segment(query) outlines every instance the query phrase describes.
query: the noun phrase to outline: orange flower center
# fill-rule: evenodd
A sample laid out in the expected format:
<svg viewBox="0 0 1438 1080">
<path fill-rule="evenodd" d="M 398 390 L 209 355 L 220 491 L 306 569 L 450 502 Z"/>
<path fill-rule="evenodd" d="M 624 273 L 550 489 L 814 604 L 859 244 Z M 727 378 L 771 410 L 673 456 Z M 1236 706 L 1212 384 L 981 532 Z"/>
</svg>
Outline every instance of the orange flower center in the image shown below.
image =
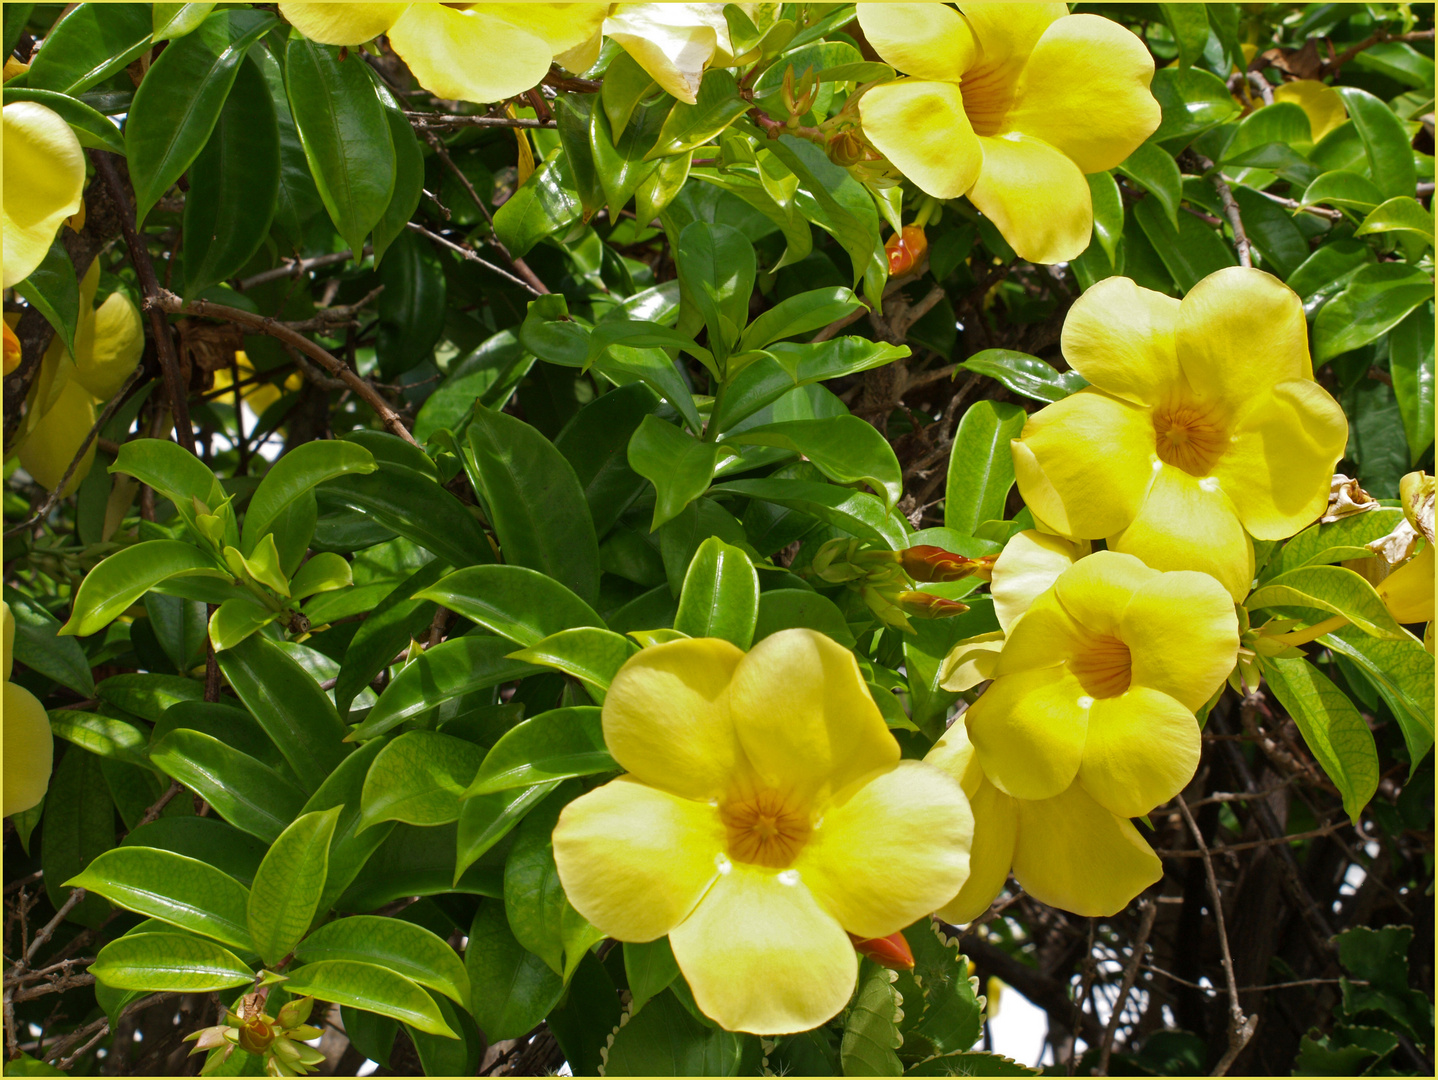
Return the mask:
<svg viewBox="0 0 1438 1080">
<path fill-rule="evenodd" d="M 1196 477 L 1207 476 L 1217 462 L 1227 441 L 1226 433 L 1220 419 L 1212 413 L 1192 404 L 1180 403 L 1154 409 L 1152 417 L 1156 438 L 1156 452 L 1161 460 Z"/>
<path fill-rule="evenodd" d="M 982 64 L 964 73 L 960 85 L 964 111 L 977 135 L 990 136 L 998 134 L 1016 96 L 1017 76 L 1023 64 L 1012 59 L 998 64 Z"/>
<path fill-rule="evenodd" d="M 1096 698 L 1106 698 L 1118 696 L 1129 689 L 1132 677 L 1130 649 L 1121 639 L 1105 635 L 1095 635 L 1089 638 L 1084 649 L 1071 659 L 1069 668 L 1088 694 Z"/>
<path fill-rule="evenodd" d="M 732 798 L 720 807 L 720 816 L 727 830 L 729 855 L 740 862 L 771 867 L 786 867 L 791 865 L 806 842 L 812 830 L 807 810 L 792 799 L 770 789 L 744 793 L 740 798 Z"/>
</svg>

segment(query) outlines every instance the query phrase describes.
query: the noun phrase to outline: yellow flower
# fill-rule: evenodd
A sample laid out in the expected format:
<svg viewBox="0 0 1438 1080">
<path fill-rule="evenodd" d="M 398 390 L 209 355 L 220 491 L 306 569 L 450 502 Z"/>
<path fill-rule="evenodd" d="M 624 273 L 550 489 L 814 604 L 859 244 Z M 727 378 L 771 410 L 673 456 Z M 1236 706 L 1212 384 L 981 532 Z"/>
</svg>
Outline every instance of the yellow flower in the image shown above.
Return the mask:
<svg viewBox="0 0 1438 1080">
<path fill-rule="evenodd" d="M 94 401 L 88 391 L 74 378 L 64 378 L 52 405 L 41 414 L 24 436 L 18 451 L 20 463 L 37 483 L 49 490 L 57 487 L 96 420 Z M 95 453 L 95 444 L 93 440 L 61 493 L 62 497 L 72 495 L 91 469 Z"/>
<path fill-rule="evenodd" d="M 1023 800 L 1049 800 L 1066 792 L 1077 782 L 1085 796 L 1121 818 L 1141 815 L 1175 795 L 1193 775 L 1200 755 L 1200 731 L 1193 712 L 1205 703 L 1234 667 L 1240 637 L 1233 601 L 1212 577 L 1191 571 L 1160 573 L 1129 555 L 1102 550 L 1075 562 L 1012 624 L 993 670 L 993 684 L 966 712 L 967 727 L 984 773 L 1001 792 Z"/>
<path fill-rule="evenodd" d="M 81 207 L 85 173 L 85 161 L 82 149 L 69 124 L 53 111 L 34 102 L 17 102 L 3 107 L 3 174 L 5 179 L 3 201 L 3 288 L 8 289 L 28 277 L 44 259 L 60 226 Z"/>
<path fill-rule="evenodd" d="M 1274 103 L 1289 102 L 1299 105 L 1309 118 L 1312 139 L 1315 143 L 1347 120 L 1347 113 L 1342 97 L 1332 88 L 1317 80 L 1295 80 L 1276 87 L 1273 93 Z"/>
<path fill-rule="evenodd" d="M 3 717 L 3 815 L 8 816 L 29 809 L 38 803 L 47 790 L 53 762 L 53 738 L 48 717 L 41 703 L 27 690 L 11 683 L 15 621 L 8 604 L 0 602 L 3 612 Z"/>
<path fill-rule="evenodd" d="M 841 1011 L 856 985 L 857 961 L 848 933 L 864 938 L 886 937 L 955 895 L 967 875 L 971 820 L 960 786 L 941 770 L 901 758 L 850 651 L 815 631 L 793 628 L 767 637 L 746 654 L 722 639 L 687 639 L 646 648 L 625 664 L 608 691 L 602 716 L 606 745 L 628 774 L 568 804 L 553 834 L 555 860 L 566 893 L 578 912 L 611 938 L 644 943 L 667 935 L 699 1008 L 726 1028 L 765 1034 L 806 1031 Z"/>
<path fill-rule="evenodd" d="M 695 104 L 704 69 L 712 63 L 724 66 L 733 59 L 728 24 L 722 10 L 725 5 L 714 3 L 632 3 L 615 5 L 603 25 L 603 33 L 624 48 L 664 90 L 681 101 Z M 755 5 L 739 4 L 748 13 Z"/>
<path fill-rule="evenodd" d="M 1133 554 L 1158 570 L 1203 570 L 1221 581 L 1236 601 L 1246 596 L 1255 570 L 1251 537 L 1273 540 L 1289 537 L 1317 518 L 1326 506 L 1334 466 L 1346 447 L 1347 422 L 1338 404 L 1313 380 L 1302 304 L 1292 290 L 1261 270 L 1233 267 L 1201 280 L 1181 302 L 1117 277 L 1100 281 L 1079 298 L 1067 316 L 1061 339 L 1065 357 L 1092 385 L 1032 415 L 1012 447 L 1019 490 L 1038 520 L 1060 534 L 1090 539 L 1107 538 L 1109 548 Z"/>
<path fill-rule="evenodd" d="M 96 398 L 106 402 L 118 392 L 140 361 L 144 348 L 144 329 L 139 311 L 123 292 L 112 292 L 97 309 L 94 302 L 99 282 L 100 267 L 98 260 L 92 262 L 80 286 L 80 318 L 76 329 L 73 377 Z"/>
<path fill-rule="evenodd" d="M 1401 623 L 1429 623 L 1424 645 L 1433 652 L 1432 625 L 1435 613 L 1434 526 L 1435 492 L 1434 478 L 1421 471 L 1405 474 L 1400 483 L 1400 496 L 1405 516 L 1403 524 L 1412 538 L 1399 544 L 1410 554 L 1420 539 L 1427 543 L 1416 556 L 1402 555 L 1407 559 L 1381 579 L 1376 588 L 1393 617 Z"/>
<path fill-rule="evenodd" d="M 975 830 L 970 859 L 970 874 L 962 889 L 937 912 L 942 919 L 955 924 L 968 923 L 985 912 L 1004 885 L 1011 868 L 1024 890 L 1045 904 L 1086 916 L 1110 916 L 1122 910 L 1130 900 L 1162 877 L 1161 862 L 1129 820 L 1102 807 L 1077 781 L 1055 797 L 1039 800 L 1018 800 L 1000 791 L 984 776 L 962 718 L 955 722 L 924 759 L 959 779 L 971 804 Z"/>
<path fill-rule="evenodd" d="M 1139 38 L 1118 24 L 1094 15 L 1069 15 L 1063 3 L 960 3 L 962 15 L 946 5 L 930 3 L 859 3 L 857 15 L 866 37 L 884 60 L 909 77 L 871 88 L 860 101 L 863 131 L 876 148 L 923 191 L 942 200 L 966 195 L 995 225 L 1021 258 L 1046 264 L 1075 258 L 1089 245 L 1092 228 L 1092 204 L 1085 175 L 1115 168 L 1158 128 L 1162 111 L 1148 90 L 1155 66 Z"/>
<path fill-rule="evenodd" d="M 585 71 L 597 58 L 600 42 L 599 29 L 609 5 L 597 3 L 488 3 L 471 5 L 383 3 L 338 4 L 285 2 L 280 5 L 281 14 L 307 38 L 327 45 L 357 46 L 386 33 L 395 52 L 404 60 L 422 87 L 442 98 L 488 103 L 517 95 L 539 84 L 555 61 L 571 71 Z"/>
<path fill-rule="evenodd" d="M 303 375 L 297 371 L 292 374 L 278 387 L 269 382 L 258 382 L 242 389 L 241 398 L 259 417 L 285 393 L 297 391 L 303 386 Z M 260 373 L 242 349 L 235 352 L 236 365 L 241 381 L 249 380 Z M 221 390 L 234 384 L 234 379 L 230 367 L 221 367 L 214 372 L 214 390 Z M 232 399 L 222 398 L 227 404 Z"/>
</svg>

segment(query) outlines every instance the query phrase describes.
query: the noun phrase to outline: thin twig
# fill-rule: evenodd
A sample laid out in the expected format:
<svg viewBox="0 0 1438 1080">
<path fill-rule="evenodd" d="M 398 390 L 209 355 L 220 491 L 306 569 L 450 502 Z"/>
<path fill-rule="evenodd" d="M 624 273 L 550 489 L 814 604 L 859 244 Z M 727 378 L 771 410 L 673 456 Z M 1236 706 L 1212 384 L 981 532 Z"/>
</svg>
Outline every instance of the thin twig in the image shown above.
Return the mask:
<svg viewBox="0 0 1438 1080">
<path fill-rule="evenodd" d="M 415 222 L 408 222 L 408 228 L 453 251 L 470 261 L 477 263 L 537 296 L 543 294 L 528 282 L 481 257 L 470 248 L 456 243 L 440 235 L 429 230 Z"/>
<path fill-rule="evenodd" d="M 1345 819 L 1334 821 L 1323 827 L 1305 832 L 1226 845 L 1217 845 L 1207 849 L 1191 849 L 1167 850 L 1163 852 L 1164 857 L 1183 858 L 1201 858 L 1212 854 L 1223 855 L 1251 849 L 1274 847 L 1304 840 L 1327 836 L 1339 830 L 1349 823 Z"/>
<path fill-rule="evenodd" d="M 554 129 L 558 124 L 552 120 L 548 121 L 526 118 L 513 118 L 506 116 L 473 116 L 405 111 L 405 118 L 414 126 L 426 129 L 439 127 L 448 128 L 476 127 L 483 128 Z"/>
<path fill-rule="evenodd" d="M 1107 1076 L 1115 1037 L 1124 1007 L 1136 981 L 1145 953 L 1145 948 L 1156 918 L 1157 906 L 1151 899 L 1144 899 L 1140 904 L 1141 921 L 1138 933 L 1133 942 L 1131 958 L 1124 972 L 1117 996 L 1114 1001 L 1110 1017 L 1104 1031 L 1100 1046 L 1100 1055 L 1095 1075 Z"/>
<path fill-rule="evenodd" d="M 1357 55 L 1376 44 L 1391 42 L 1433 41 L 1435 32 L 1431 30 L 1394 34 L 1384 29 L 1379 29 L 1368 37 L 1350 47 L 1330 61 L 1324 63 L 1325 72 L 1334 74 Z M 1259 57 L 1255 57 L 1254 63 L 1259 62 Z"/>
<path fill-rule="evenodd" d="M 170 787 L 144 813 L 136 825 L 137 829 L 158 819 L 169 802 L 183 789 L 178 781 L 172 780 Z"/>
<path fill-rule="evenodd" d="M 1234 233 L 1234 241 L 1240 263 L 1243 267 L 1252 267 L 1251 245 L 1241 220 L 1240 211 L 1229 185 L 1212 160 L 1195 153 L 1195 158 L 1206 173 L 1212 173 L 1211 178 L 1218 192 L 1225 214 Z"/>
<path fill-rule="evenodd" d="M 1359 979 L 1317 978 L 1310 978 L 1279 983 L 1240 987 L 1240 993 L 1252 993 L 1312 986 L 1346 984 L 1361 986 L 1369 985 L 1368 981 Z M 1221 992 L 1218 988 L 1200 983 L 1190 981 L 1151 964 L 1145 964 L 1144 969 L 1186 987 L 1214 994 Z"/>
<path fill-rule="evenodd" d="M 352 250 L 303 259 L 284 260 L 281 265 L 236 282 L 236 289 L 242 292 L 268 282 L 285 278 L 298 278 L 312 270 L 327 266 L 346 263 L 354 257 Z M 372 253 L 372 248 L 368 244 L 363 248 L 362 257 Z"/>
</svg>

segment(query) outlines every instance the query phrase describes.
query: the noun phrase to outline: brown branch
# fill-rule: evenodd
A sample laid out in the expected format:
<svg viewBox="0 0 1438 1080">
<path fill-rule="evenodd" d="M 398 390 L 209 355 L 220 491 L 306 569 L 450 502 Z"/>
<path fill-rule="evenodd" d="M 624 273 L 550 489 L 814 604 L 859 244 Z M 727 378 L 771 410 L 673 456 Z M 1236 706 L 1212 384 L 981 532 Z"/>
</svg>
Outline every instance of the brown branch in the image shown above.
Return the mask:
<svg viewBox="0 0 1438 1080">
<path fill-rule="evenodd" d="M 285 278 L 298 278 L 315 269 L 347 262 L 355 256 L 352 250 L 305 259 L 284 260 L 280 266 L 255 274 L 236 283 L 237 290 L 242 292 L 268 282 Z M 372 253 L 372 248 L 368 244 L 363 248 L 362 257 Z"/>
<path fill-rule="evenodd" d="M 423 129 L 440 127 L 447 128 L 475 127 L 480 128 L 539 129 L 553 129 L 558 126 L 554 120 L 546 121 L 527 118 L 513 118 L 505 116 L 439 114 L 420 112 L 406 111 L 404 115 L 411 125 Z"/>
<path fill-rule="evenodd" d="M 1240 263 L 1244 267 L 1252 268 L 1251 245 L 1241 220 L 1240 211 L 1229 185 L 1213 161 L 1201 155 L 1195 153 L 1195 158 L 1206 173 L 1212 173 L 1211 178 L 1218 192 L 1227 218 L 1234 234 L 1235 245 Z"/>
<path fill-rule="evenodd" d="M 1121 984 L 1101 1040 L 1100 1055 L 1095 1075 L 1107 1076 L 1114 1042 L 1124 1007 L 1136 981 L 1145 953 L 1145 948 L 1155 921 L 1157 906 L 1152 900 L 1144 899 L 1140 904 L 1141 919 L 1138 933 L 1133 941 L 1131 958 L 1124 972 Z"/>
<path fill-rule="evenodd" d="M 1095 1016 L 1086 1012 L 1068 996 L 1068 984 L 1023 963 L 997 946 L 970 932 L 962 938 L 962 951 L 978 965 L 1012 987 L 1034 1004 L 1046 1011 L 1054 1025 L 1066 1028 L 1070 1023 L 1077 1022 L 1083 1038 L 1091 1045 L 1096 1045 L 1102 1037 L 1102 1030 Z"/>
<path fill-rule="evenodd" d="M 529 282 L 484 259 L 470 248 L 453 242 L 415 222 L 409 222 L 407 227 L 420 234 L 471 261 L 477 263 L 537 296 L 543 294 Z"/>
<path fill-rule="evenodd" d="M 167 312 L 199 316 L 232 322 L 272 336 L 290 345 L 342 380 L 369 405 L 392 432 L 414 445 L 418 445 L 398 414 L 384 400 L 368 381 L 316 343 L 278 320 L 204 300 L 197 300 L 187 303 L 173 293 L 163 292 L 155 300 L 156 307 Z"/>
<path fill-rule="evenodd" d="M 1191 849 L 1167 850 L 1162 853 L 1165 857 L 1182 858 L 1202 858 L 1208 855 L 1223 855 L 1241 851 L 1278 846 L 1309 839 L 1328 836 L 1344 827 L 1347 823 L 1346 819 L 1332 822 L 1320 828 L 1290 835 L 1225 845 L 1218 845 L 1205 849 Z"/>
<path fill-rule="evenodd" d="M 1326 73 L 1336 73 L 1348 62 L 1360 53 L 1377 44 L 1389 42 L 1399 42 L 1434 41 L 1435 30 L 1415 31 L 1406 33 L 1394 34 L 1384 29 L 1379 29 L 1368 37 L 1350 47 L 1330 60 L 1322 62 Z"/>
</svg>

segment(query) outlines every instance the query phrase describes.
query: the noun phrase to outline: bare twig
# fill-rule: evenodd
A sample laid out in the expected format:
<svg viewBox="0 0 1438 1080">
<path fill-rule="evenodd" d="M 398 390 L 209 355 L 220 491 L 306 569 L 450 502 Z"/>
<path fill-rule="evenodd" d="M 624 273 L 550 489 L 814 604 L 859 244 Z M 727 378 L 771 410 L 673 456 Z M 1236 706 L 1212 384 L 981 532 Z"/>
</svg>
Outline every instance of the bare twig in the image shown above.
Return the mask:
<svg viewBox="0 0 1438 1080">
<path fill-rule="evenodd" d="M 1348 825 L 1346 819 L 1334 821 L 1320 828 L 1299 833 L 1284 835 L 1277 837 L 1225 845 L 1218 845 L 1204 849 L 1189 849 L 1167 850 L 1163 851 L 1164 857 L 1183 858 L 1203 858 L 1214 854 L 1223 855 L 1241 851 L 1261 848 L 1276 847 L 1303 840 L 1327 836 Z"/>
<path fill-rule="evenodd" d="M 1252 267 L 1251 245 L 1241 220 L 1240 211 L 1229 185 L 1213 161 L 1201 155 L 1195 154 L 1196 159 L 1206 173 L 1211 173 L 1211 178 L 1218 192 L 1226 216 L 1233 231 L 1235 244 L 1240 264 L 1245 267 Z"/>
<path fill-rule="evenodd" d="M 421 129 L 474 127 L 481 128 L 554 129 L 558 124 L 553 120 L 545 121 L 526 118 L 513 118 L 506 116 L 440 114 L 406 111 L 404 115 L 411 125 Z"/>
<path fill-rule="evenodd" d="M 1158 906 L 1151 900 L 1145 899 L 1140 902 L 1141 921 L 1138 933 L 1133 941 L 1131 958 L 1124 972 L 1117 996 L 1114 1001 L 1110 1017 L 1104 1031 L 1100 1046 L 1100 1055 L 1095 1075 L 1107 1076 L 1115 1037 L 1124 1007 L 1136 981 L 1145 953 L 1145 948 L 1155 921 Z"/>
<path fill-rule="evenodd" d="M 169 802 L 183 790 L 178 781 L 172 780 L 170 787 L 145 812 L 137 823 L 136 828 L 146 825 L 158 819 Z"/>
<path fill-rule="evenodd" d="M 470 248 L 456 243 L 427 229 L 415 222 L 409 222 L 407 227 L 469 260 L 479 264 L 525 289 L 535 296 L 543 294 L 536 289 L 528 282 L 481 257 Z"/>
<path fill-rule="evenodd" d="M 236 288 L 241 292 L 271 281 L 286 278 L 298 278 L 315 269 L 347 262 L 354 257 L 352 250 L 305 259 L 284 260 L 281 265 L 259 273 L 236 283 Z M 373 248 L 366 244 L 361 255 L 369 255 Z"/>
<path fill-rule="evenodd" d="M 1332 59 L 1324 62 L 1325 73 L 1336 73 L 1348 62 L 1360 53 L 1377 44 L 1388 42 L 1399 42 L 1434 41 L 1435 31 L 1431 30 L 1394 34 L 1384 29 L 1379 29 L 1366 38 L 1350 47 Z"/>
<path fill-rule="evenodd" d="M 1369 985 L 1368 981 L 1359 979 L 1317 978 L 1310 978 L 1279 983 L 1240 987 L 1240 993 L 1252 993 L 1312 986 L 1346 984 L 1364 986 Z M 1222 992 L 1219 988 L 1187 980 L 1152 964 L 1145 964 L 1144 969 L 1181 985 L 1211 994 L 1217 994 Z"/>
</svg>

